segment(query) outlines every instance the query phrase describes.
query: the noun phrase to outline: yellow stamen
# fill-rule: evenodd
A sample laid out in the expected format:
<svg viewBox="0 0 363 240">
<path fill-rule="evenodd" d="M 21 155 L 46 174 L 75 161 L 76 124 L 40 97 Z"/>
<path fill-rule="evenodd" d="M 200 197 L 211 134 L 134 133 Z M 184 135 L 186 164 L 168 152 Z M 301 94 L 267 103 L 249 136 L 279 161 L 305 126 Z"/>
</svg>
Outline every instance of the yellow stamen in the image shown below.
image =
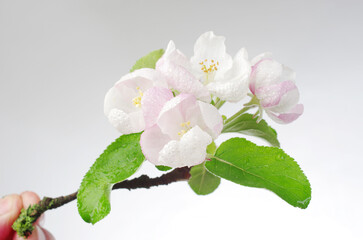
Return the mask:
<svg viewBox="0 0 363 240">
<path fill-rule="evenodd" d="M 212 58 L 208 64 L 208 61 L 210 60 L 206 59 L 198 64 L 202 65 L 201 66 L 201 70 L 206 74 L 205 77 L 205 81 L 202 83 L 205 85 L 213 81 L 214 77 L 214 72 L 218 70 L 219 63 L 220 62 L 213 59 Z"/>
<path fill-rule="evenodd" d="M 136 87 L 137 91 L 138 89 L 138 93 L 139 95 L 138 96 L 133 98 L 132 101 L 136 108 L 137 107 L 141 107 L 141 100 L 143 96 L 143 93 L 140 89 L 140 87 Z"/>
<path fill-rule="evenodd" d="M 206 59 L 198 64 L 202 65 L 201 68 L 202 71 L 207 74 L 212 73 L 215 71 L 219 70 L 218 69 L 216 66 L 216 64 L 217 63 L 218 66 L 219 64 L 218 60 L 216 63 L 215 62 L 215 60 L 213 59 L 210 60 L 210 64 L 208 64 L 208 59 Z"/>
<path fill-rule="evenodd" d="M 191 122 L 189 121 L 185 122 L 180 123 L 181 128 L 182 127 L 181 131 L 180 131 L 177 133 L 179 137 L 181 137 L 187 132 L 191 129 Z"/>
</svg>

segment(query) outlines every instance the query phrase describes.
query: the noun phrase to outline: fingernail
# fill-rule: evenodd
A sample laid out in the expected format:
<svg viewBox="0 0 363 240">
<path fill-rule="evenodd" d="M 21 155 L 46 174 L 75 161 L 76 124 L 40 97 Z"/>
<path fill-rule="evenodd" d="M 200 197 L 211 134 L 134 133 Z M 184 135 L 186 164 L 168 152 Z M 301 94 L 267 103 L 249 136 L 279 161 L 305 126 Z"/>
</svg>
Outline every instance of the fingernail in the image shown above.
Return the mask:
<svg viewBox="0 0 363 240">
<path fill-rule="evenodd" d="M 9 212 L 11 209 L 11 199 L 7 197 L 6 197 L 2 199 L 0 199 L 0 216 L 5 214 Z"/>
</svg>

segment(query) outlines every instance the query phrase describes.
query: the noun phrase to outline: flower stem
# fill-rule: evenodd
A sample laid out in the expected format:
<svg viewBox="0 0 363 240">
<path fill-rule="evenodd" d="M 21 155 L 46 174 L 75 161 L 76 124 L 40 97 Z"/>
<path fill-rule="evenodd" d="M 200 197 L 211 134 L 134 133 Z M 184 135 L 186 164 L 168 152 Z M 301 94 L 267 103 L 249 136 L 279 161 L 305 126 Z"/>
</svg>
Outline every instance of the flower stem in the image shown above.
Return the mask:
<svg viewBox="0 0 363 240">
<path fill-rule="evenodd" d="M 243 108 L 235 114 L 229 118 L 225 121 L 225 125 L 230 124 L 232 122 L 241 115 L 250 109 L 254 107 L 255 106 L 247 106 Z"/>
<path fill-rule="evenodd" d="M 54 209 L 62 206 L 76 199 L 78 191 L 71 194 L 55 198 L 44 197 L 43 199 L 36 204 L 30 206 L 26 209 L 22 209 L 21 213 L 15 222 L 13 223 L 12 228 L 17 232 L 19 236 L 26 238 L 29 237 L 34 229 L 33 223 L 47 210 Z M 190 177 L 190 168 L 186 167 L 181 168 L 177 168 L 170 172 L 162 175 L 161 177 L 151 178 L 145 175 L 139 177 L 131 180 L 127 180 L 118 183 L 113 186 L 112 190 L 119 189 L 127 189 L 129 190 L 141 188 L 149 188 L 154 186 L 167 185 L 171 183 L 181 181 L 187 181 Z"/>
<path fill-rule="evenodd" d="M 219 109 L 224 105 L 225 101 L 223 100 L 218 99 L 218 102 L 216 102 L 215 106 L 218 110 Z"/>
<path fill-rule="evenodd" d="M 258 107 L 260 103 L 259 102 L 259 101 L 255 96 L 251 95 L 251 101 L 243 105 L 246 106 L 243 108 L 235 114 L 229 118 L 224 122 L 225 126 L 233 124 L 233 121 L 240 116 L 250 109 L 255 108 L 253 107 Z"/>
</svg>

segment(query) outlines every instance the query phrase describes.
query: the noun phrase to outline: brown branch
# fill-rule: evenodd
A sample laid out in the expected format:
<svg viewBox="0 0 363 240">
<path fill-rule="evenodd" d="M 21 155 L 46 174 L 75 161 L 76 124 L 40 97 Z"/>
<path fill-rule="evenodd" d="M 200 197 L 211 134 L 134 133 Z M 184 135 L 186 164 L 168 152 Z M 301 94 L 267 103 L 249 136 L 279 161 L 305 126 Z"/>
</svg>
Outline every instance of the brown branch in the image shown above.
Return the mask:
<svg viewBox="0 0 363 240">
<path fill-rule="evenodd" d="M 143 175 L 137 178 L 131 180 L 127 180 L 118 183 L 113 186 L 113 190 L 118 189 L 126 189 L 130 190 L 140 188 L 145 188 L 149 189 L 150 187 L 163 185 L 167 185 L 174 182 L 180 181 L 187 180 L 191 177 L 189 172 L 190 168 L 186 167 L 182 167 L 184 168 L 178 168 L 168 173 L 156 178 L 151 178 L 146 175 Z"/>
<path fill-rule="evenodd" d="M 30 206 L 26 209 L 22 209 L 21 213 L 17 219 L 14 223 L 12 227 L 18 234 L 18 235 L 26 238 L 31 235 L 31 234 L 34 229 L 33 224 L 44 212 L 48 210 L 57 208 L 66 204 L 76 199 L 78 191 L 71 194 L 55 198 L 44 197 L 43 199 L 36 204 Z M 129 190 L 141 188 L 149 188 L 154 186 L 167 185 L 174 182 L 189 180 L 190 176 L 190 168 L 186 167 L 182 168 L 178 168 L 174 170 L 159 177 L 153 178 L 143 175 L 137 178 L 131 180 L 127 180 L 118 183 L 113 186 L 112 190 L 119 189 L 127 189 Z"/>
</svg>

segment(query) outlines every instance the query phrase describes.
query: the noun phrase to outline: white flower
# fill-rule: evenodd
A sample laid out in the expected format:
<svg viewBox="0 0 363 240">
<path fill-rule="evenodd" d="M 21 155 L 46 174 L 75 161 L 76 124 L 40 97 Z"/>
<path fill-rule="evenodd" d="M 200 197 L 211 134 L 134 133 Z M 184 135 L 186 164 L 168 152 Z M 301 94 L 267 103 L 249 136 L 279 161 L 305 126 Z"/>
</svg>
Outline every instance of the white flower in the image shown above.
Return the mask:
<svg viewBox="0 0 363 240">
<path fill-rule="evenodd" d="M 226 53 L 225 38 L 221 36 L 215 36 L 213 32 L 206 32 L 198 38 L 194 46 L 194 55 L 189 61 L 180 51 L 175 48 L 175 45 L 171 40 L 163 57 L 156 63 L 156 68 L 165 74 L 168 78 L 169 86 L 181 92 L 193 94 L 199 99 L 207 102 L 210 101 L 210 93 L 222 100 L 236 102 L 245 97 L 248 91 L 248 79 L 251 69 L 246 50 L 243 48 L 239 50 L 234 59 Z"/>
<path fill-rule="evenodd" d="M 194 74 L 208 89 L 212 94 L 220 98 L 220 99 L 232 102 L 237 102 L 246 96 L 248 91 L 248 79 L 250 74 L 251 68 L 248 58 L 247 51 L 243 48 L 239 50 L 233 60 L 230 55 L 226 53 L 225 37 L 221 36 L 217 36 L 212 32 L 206 32 L 198 38 L 194 46 L 194 55 L 190 60 Z"/>
<path fill-rule="evenodd" d="M 106 93 L 104 104 L 104 113 L 114 127 L 123 134 L 127 134 L 140 132 L 145 129 L 145 123 L 141 106 L 141 102 L 145 91 L 155 86 L 162 86 L 166 87 L 167 85 L 166 81 L 163 75 L 153 69 L 144 68 L 125 75 Z"/>
<path fill-rule="evenodd" d="M 143 152 L 147 159 L 154 164 L 168 166 L 173 168 L 201 164 L 206 158 L 206 147 L 220 134 L 223 127 L 223 123 L 222 118 L 217 109 L 210 104 L 197 100 L 194 95 L 183 93 L 173 98 L 169 89 L 155 87 L 146 92 L 142 101 L 145 115 L 145 121 L 152 126 L 145 129 L 141 137 L 140 144 Z M 153 103 L 158 102 L 158 104 Z"/>
<path fill-rule="evenodd" d="M 210 102 L 211 98 L 208 89 L 194 76 L 192 72 L 190 63 L 186 56 L 177 49 L 176 49 L 173 41 L 170 41 L 164 54 L 158 61 L 156 64 L 156 70 L 162 72 L 166 76 L 168 83 L 169 87 L 182 93 L 188 93 L 192 94 L 201 100 L 206 102 Z"/>
<path fill-rule="evenodd" d="M 275 122 L 283 124 L 289 123 L 297 119 L 302 114 L 304 109 L 302 104 L 298 104 L 299 98 L 299 92 L 294 82 L 295 78 L 295 72 L 289 68 L 272 59 L 272 53 L 264 53 L 254 58 L 251 62 L 253 65 L 250 80 L 250 84 L 249 86 L 252 93 L 259 101 L 260 114 L 259 119 L 262 119 L 262 111 L 265 110 L 266 112 Z"/>
</svg>

